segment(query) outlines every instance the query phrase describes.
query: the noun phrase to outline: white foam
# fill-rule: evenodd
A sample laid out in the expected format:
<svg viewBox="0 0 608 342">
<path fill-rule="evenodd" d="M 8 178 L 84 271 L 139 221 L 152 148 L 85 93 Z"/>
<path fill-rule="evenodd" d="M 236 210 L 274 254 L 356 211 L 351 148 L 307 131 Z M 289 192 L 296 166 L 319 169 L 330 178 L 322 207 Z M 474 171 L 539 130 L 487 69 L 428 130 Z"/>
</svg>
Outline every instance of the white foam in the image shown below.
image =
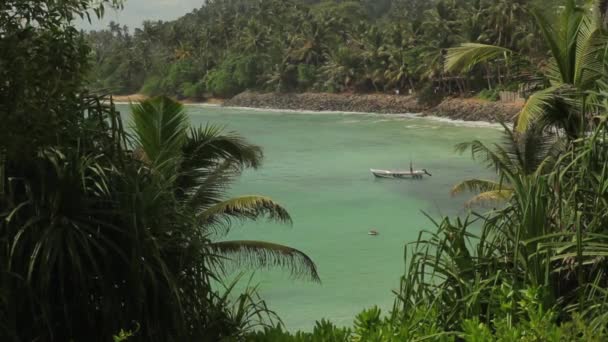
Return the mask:
<svg viewBox="0 0 608 342">
<path fill-rule="evenodd" d="M 389 121 L 393 118 L 408 119 L 416 119 L 432 121 L 444 123 L 456 126 L 488 128 L 502 129 L 502 126 L 498 123 L 493 123 L 485 121 L 469 121 L 457 119 L 452 119 L 444 117 L 432 116 L 425 116 L 421 113 L 385 113 L 363 112 L 326 111 L 299 110 L 267 108 L 233 107 L 226 106 L 222 108 L 234 109 L 239 110 L 260 112 L 281 113 L 316 115 L 332 114 L 339 115 L 369 115 L 386 117 L 386 119 L 380 120 L 376 120 L 375 122 Z"/>
<path fill-rule="evenodd" d="M 419 113 L 398 113 L 394 114 L 388 113 L 361 112 L 347 111 L 331 111 L 299 110 L 287 109 L 265 108 L 242 107 L 234 106 L 223 106 L 223 108 L 242 110 L 251 111 L 261 112 L 284 113 L 302 114 L 317 115 L 329 114 L 346 115 L 376 115 L 394 117 L 405 117 L 410 118 L 419 117 L 423 114 Z"/>
<path fill-rule="evenodd" d="M 469 121 L 457 119 L 452 119 L 444 117 L 432 116 L 426 116 L 423 118 L 434 121 L 441 122 L 457 126 L 477 127 L 502 129 L 502 125 L 499 123 L 495 123 L 484 121 Z"/>
<path fill-rule="evenodd" d="M 184 106 L 204 107 L 222 107 L 222 105 L 218 103 L 184 103 Z"/>
<path fill-rule="evenodd" d="M 364 112 L 342 111 L 325 111 L 301 110 L 266 108 L 240 107 L 236 106 L 224 106 L 220 104 L 202 103 L 186 103 L 185 106 L 209 108 L 222 108 L 247 111 L 255 112 L 300 114 L 307 115 L 324 115 L 328 114 L 341 115 L 369 115 L 385 117 L 385 119 L 376 120 L 374 123 L 389 121 L 392 119 L 418 119 L 439 122 L 456 126 L 472 127 L 489 128 L 502 129 L 501 125 L 497 123 L 493 123 L 485 121 L 470 121 L 434 116 L 425 116 L 421 113 L 386 113 Z M 128 105 L 130 102 L 115 102 L 115 104 Z M 348 123 L 355 123 L 353 122 L 345 122 Z"/>
</svg>

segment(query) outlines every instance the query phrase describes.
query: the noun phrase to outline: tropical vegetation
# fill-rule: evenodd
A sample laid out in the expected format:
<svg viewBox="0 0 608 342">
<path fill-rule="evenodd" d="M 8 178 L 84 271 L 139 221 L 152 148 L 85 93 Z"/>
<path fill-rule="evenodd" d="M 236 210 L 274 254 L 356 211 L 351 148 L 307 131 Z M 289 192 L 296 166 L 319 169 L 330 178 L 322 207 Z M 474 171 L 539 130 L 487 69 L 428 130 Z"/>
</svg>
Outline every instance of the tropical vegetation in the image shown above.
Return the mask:
<svg viewBox="0 0 608 342">
<path fill-rule="evenodd" d="M 62 0 L 34 1 L 8 0 L 0 3 L 0 268 L 0 341 L 219 341 L 223 340 L 282 341 L 600 341 L 608 339 L 608 148 L 607 53 L 606 1 L 544 1 L 544 12 L 533 9 L 534 3 L 514 0 L 377 1 L 209 1 L 204 7 L 172 23 L 147 23 L 133 35 L 114 24 L 110 30 L 83 34 L 74 28 L 75 18 L 102 17 L 105 6 L 121 7 L 121 1 Z M 239 294 L 228 276 L 235 270 L 280 266 L 296 277 L 319 281 L 314 262 L 300 250 L 263 241 L 225 241 L 233 220 L 265 218 L 291 223 L 288 211 L 270 198 L 255 195 L 226 198 L 227 187 L 246 168 L 259 168 L 263 150 L 234 133 L 212 125 L 192 127 L 181 103 L 162 95 L 131 105 L 129 120 L 116 110 L 110 98 L 90 91 L 89 86 L 130 92 L 140 89 L 177 96 L 229 95 L 244 89 L 319 90 L 343 91 L 400 88 L 468 91 L 480 85 L 509 87 L 511 82 L 521 83 L 530 96 L 513 125 L 504 124 L 505 140 L 494 145 L 479 140 L 456 146 L 497 172 L 496 179 L 467 179 L 455 186 L 453 192 L 480 192 L 468 204 L 474 208 L 467 217 L 430 219 L 437 226 L 404 247 L 405 272 L 401 277 L 392 310 L 386 314 L 374 306 L 355 316 L 352 327 L 339 327 L 322 319 L 308 332 L 288 332 L 252 286 Z M 475 206 L 496 200 L 491 211 Z"/>
<path fill-rule="evenodd" d="M 107 97 L 89 94 L 84 86 L 90 51 L 82 36 L 73 26 L 74 18 L 103 14 L 104 5 L 121 6 L 116 0 L 103 2 L 77 0 L 36 2 L 8 1 L 1 5 L 0 28 L 2 87 L 2 136 L 0 153 L 0 341 L 105 341 L 132 337 L 144 341 L 213 341 L 240 336 L 260 324 L 277 319 L 257 295 L 255 286 L 237 294 L 228 278 L 235 269 L 277 266 L 287 269 L 296 277 L 319 280 L 314 263 L 307 255 L 293 248 L 262 241 L 227 241 L 223 239 L 233 220 L 265 217 L 285 223 L 291 222 L 288 212 L 270 198 L 256 195 L 226 198 L 227 186 L 246 168 L 259 167 L 263 156 L 260 147 L 249 143 L 237 134 L 214 126 L 191 127 L 182 105 L 166 97 L 158 97 L 132 106 L 131 128 L 124 128 L 124 119 Z"/>
<path fill-rule="evenodd" d="M 527 82 L 530 96 L 512 127 L 504 125 L 505 139 L 493 146 L 478 140 L 456 146 L 458 151 L 469 151 L 497 174 L 497 180 L 475 179 L 466 180 L 454 186 L 452 193 L 468 191 L 480 192 L 467 203 L 471 206 L 493 202 L 493 210 L 474 211 L 466 218 L 444 218 L 435 222 L 436 231 L 421 231 L 418 240 L 406 246 L 406 269 L 391 312 L 383 317 L 377 308 L 366 309 L 356 317 L 352 328 L 338 328 L 325 321 L 318 322 L 311 333 L 287 333 L 278 328 L 269 328 L 252 336 L 258 340 L 297 341 L 328 340 L 381 341 L 424 340 L 457 341 L 596 341 L 606 340 L 606 264 L 607 232 L 604 220 L 606 209 L 608 109 L 604 87 L 607 76 L 605 1 L 581 3 L 567 0 L 556 14 L 559 20 L 547 20 L 547 12 L 533 12 L 551 56 L 538 69 L 546 76 L 530 79 L 526 71 L 508 70 Z M 508 47 L 470 42 L 448 50 L 445 66 L 446 71 L 467 73 L 494 63 L 496 67 L 517 61 L 530 64 L 536 56 L 515 51 Z"/>
<path fill-rule="evenodd" d="M 445 94 L 467 95 L 485 89 L 517 89 L 521 73 L 538 76 L 536 65 L 547 60 L 548 42 L 543 39 L 541 29 L 534 24 L 534 8 L 538 7 L 548 14 L 558 12 L 561 0 L 357 0 L 349 1 L 327 0 L 217 0 L 205 2 L 201 7 L 174 21 L 146 21 L 134 29 L 112 23 L 105 29 L 87 33 L 87 39 L 92 47 L 91 57 L 97 66 L 89 76 L 93 88 L 107 90 L 117 94 L 143 93 L 149 95 L 165 94 L 181 98 L 230 97 L 246 89 L 265 91 L 394 92 L 397 88 L 401 94 L 416 93 L 421 96 L 427 93 L 435 97 Z M 518 59 L 511 58 L 474 68 L 466 77 L 444 68 L 447 50 L 466 42 L 488 45 L 496 45 L 530 57 Z"/>
</svg>

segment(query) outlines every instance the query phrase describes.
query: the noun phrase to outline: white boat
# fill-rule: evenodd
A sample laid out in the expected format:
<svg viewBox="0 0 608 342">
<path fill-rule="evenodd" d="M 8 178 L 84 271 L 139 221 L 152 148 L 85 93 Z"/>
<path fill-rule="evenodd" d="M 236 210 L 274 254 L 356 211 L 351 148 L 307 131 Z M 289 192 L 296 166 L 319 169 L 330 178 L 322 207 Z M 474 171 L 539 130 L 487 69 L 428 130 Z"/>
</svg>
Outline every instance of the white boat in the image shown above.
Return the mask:
<svg viewBox="0 0 608 342">
<path fill-rule="evenodd" d="M 425 175 L 432 176 L 426 169 L 416 170 L 411 171 L 409 170 L 392 170 L 374 169 L 370 169 L 371 173 L 378 178 L 405 178 L 420 179 L 424 177 Z"/>
</svg>

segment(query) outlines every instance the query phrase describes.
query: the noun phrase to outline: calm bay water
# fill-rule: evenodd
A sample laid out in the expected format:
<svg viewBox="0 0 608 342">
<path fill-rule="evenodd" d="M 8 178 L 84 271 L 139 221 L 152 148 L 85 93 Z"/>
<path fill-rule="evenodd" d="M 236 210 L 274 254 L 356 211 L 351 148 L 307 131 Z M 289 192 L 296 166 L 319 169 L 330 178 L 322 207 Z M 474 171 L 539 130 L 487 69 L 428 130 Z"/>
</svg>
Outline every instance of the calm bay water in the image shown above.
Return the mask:
<svg viewBox="0 0 608 342">
<path fill-rule="evenodd" d="M 394 297 L 391 291 L 397 288 L 404 269 L 403 253 L 405 244 L 416 239 L 420 230 L 434 228 L 421 210 L 433 216 L 463 214 L 462 205 L 465 198 L 450 198 L 449 191 L 452 185 L 465 178 L 489 175 L 487 171 L 471 160 L 469 155 L 459 155 L 454 152 L 454 144 L 475 139 L 494 141 L 500 132 L 496 127 L 478 127 L 434 120 L 393 115 L 273 112 L 205 106 L 187 106 L 193 124 L 198 125 L 208 122 L 223 125 L 264 148 L 265 162 L 259 170 L 247 171 L 230 192 L 234 195 L 259 194 L 270 196 L 288 209 L 294 221 L 291 227 L 263 221 L 239 225 L 229 234 L 228 239 L 262 240 L 289 245 L 305 252 L 316 262 L 323 284 L 291 280 L 284 271 L 258 271 L 254 278 L 270 308 L 277 312 L 290 330 L 311 330 L 316 319 L 327 318 L 340 325 L 350 325 L 355 314 L 369 306 L 378 305 L 386 311 L 392 307 Z M 377 180 L 369 173 L 369 168 L 409 168 L 410 158 L 414 163 L 414 168 L 427 168 L 434 175 L 421 180 Z M 370 236 L 366 233 L 373 227 L 381 233 L 377 236 Z M 127 106 L 119 106 L 126 112 Z"/>
</svg>

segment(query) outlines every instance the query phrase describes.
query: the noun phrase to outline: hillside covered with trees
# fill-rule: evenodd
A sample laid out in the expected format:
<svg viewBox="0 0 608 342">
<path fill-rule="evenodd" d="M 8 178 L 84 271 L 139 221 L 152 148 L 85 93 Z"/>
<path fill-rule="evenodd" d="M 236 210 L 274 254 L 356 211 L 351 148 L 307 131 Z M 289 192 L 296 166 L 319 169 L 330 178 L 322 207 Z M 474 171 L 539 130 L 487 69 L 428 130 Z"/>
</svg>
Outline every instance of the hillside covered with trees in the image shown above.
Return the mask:
<svg viewBox="0 0 608 342">
<path fill-rule="evenodd" d="M 95 67 L 89 78 L 93 88 L 104 89 L 116 94 L 131 94 L 139 92 L 149 95 L 168 94 L 180 98 L 229 97 L 247 89 L 264 91 L 381 92 L 400 90 L 402 94 L 412 92 L 468 94 L 486 89 L 481 96 L 494 97 L 497 89 L 517 90 L 523 76 L 528 81 L 535 78 L 539 66 L 547 61 L 547 47 L 535 22 L 532 9 L 541 7 L 544 13 L 558 13 L 560 1 L 550 0 L 364 0 L 354 1 L 320 0 L 211 0 L 198 9 L 172 22 L 145 22 L 135 30 L 113 23 L 105 30 L 87 33 L 87 38 L 93 50 L 92 56 Z M 465 42 L 496 45 L 522 53 L 529 57 L 526 61 L 505 59 L 474 67 L 465 77 L 444 71 L 447 49 Z"/>
</svg>

